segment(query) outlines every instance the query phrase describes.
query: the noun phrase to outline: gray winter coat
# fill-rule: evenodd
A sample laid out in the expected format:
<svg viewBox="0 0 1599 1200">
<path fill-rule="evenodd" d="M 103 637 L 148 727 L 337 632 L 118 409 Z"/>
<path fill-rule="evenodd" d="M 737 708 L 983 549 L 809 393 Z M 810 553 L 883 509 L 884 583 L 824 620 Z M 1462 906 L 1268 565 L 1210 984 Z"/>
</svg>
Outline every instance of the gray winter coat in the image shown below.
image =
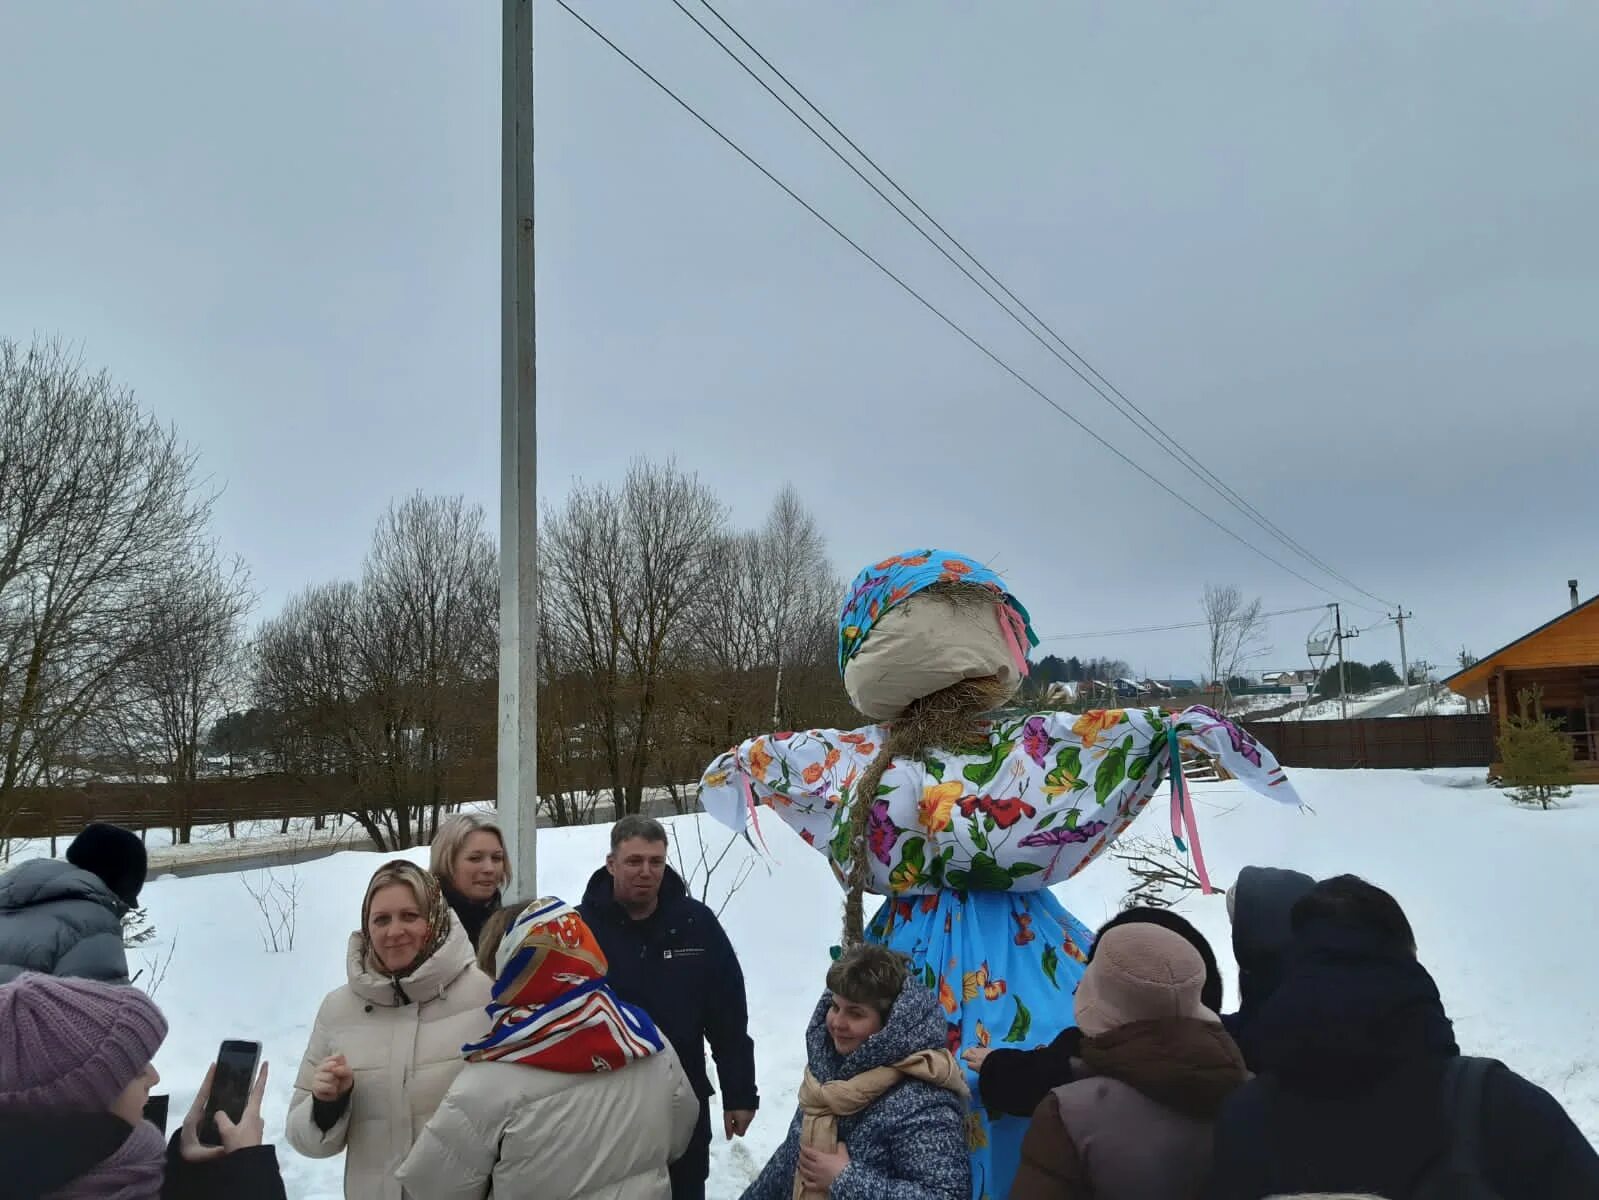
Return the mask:
<svg viewBox="0 0 1599 1200">
<path fill-rule="evenodd" d="M 123 940 L 122 918 L 128 907 L 98 876 L 58 859 L 43 858 L 26 861 L 0 878 L 0 983 L 8 982 L 26 971 L 127 984 L 129 976 Z"/>
<path fill-rule="evenodd" d="M 969 1200 L 972 1184 L 965 1101 L 952 1092 L 918 1080 L 905 1080 L 857 1115 L 838 1119 L 839 1141 L 847 1150 L 851 1161 L 832 1186 L 831 1200 Z M 884 1028 L 846 1058 L 837 1053 L 824 1024 L 832 997 L 824 993 L 805 1033 L 809 1068 L 819 1082 L 850 1078 L 868 1070 L 896 1063 L 921 1050 L 946 1048 L 946 1020 L 933 994 L 914 979 L 907 982 Z M 802 1116 L 797 1112 L 785 1141 L 743 1196 L 743 1200 L 791 1200 L 798 1161 Z"/>
</svg>

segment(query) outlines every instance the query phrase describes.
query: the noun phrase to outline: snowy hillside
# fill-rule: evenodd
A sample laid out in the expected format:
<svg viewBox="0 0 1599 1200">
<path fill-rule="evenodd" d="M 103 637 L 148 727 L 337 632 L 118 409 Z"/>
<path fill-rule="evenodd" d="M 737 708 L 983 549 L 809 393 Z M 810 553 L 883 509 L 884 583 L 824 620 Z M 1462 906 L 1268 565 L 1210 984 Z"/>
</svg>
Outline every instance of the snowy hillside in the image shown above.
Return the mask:
<svg viewBox="0 0 1599 1200">
<path fill-rule="evenodd" d="M 1414 920 L 1424 962 L 1435 972 L 1466 1050 L 1501 1057 L 1560 1097 L 1590 1137 L 1599 1139 L 1599 960 L 1581 952 L 1592 907 L 1588 878 L 1599 829 L 1599 788 L 1586 789 L 1557 812 L 1523 812 L 1480 783 L 1480 772 L 1300 772 L 1292 774 L 1315 815 L 1276 808 L 1231 784 L 1198 785 L 1203 844 L 1218 886 L 1248 862 L 1293 866 L 1321 876 L 1350 870 L 1395 890 Z M 230 1036 L 262 1040 L 274 1069 L 267 1118 L 271 1135 L 280 1137 L 293 1077 L 321 996 L 342 981 L 344 939 L 356 922 L 362 889 L 380 856 L 348 852 L 277 874 L 281 883 L 301 889 L 294 950 L 272 955 L 262 947 L 262 917 L 239 875 L 153 880 L 145 895 L 158 937 L 129 956 L 135 971 L 171 959 L 156 993 L 174 1031 L 157 1062 L 175 1112 L 184 1111 L 219 1040 Z M 747 971 L 765 1107 L 746 1143 L 716 1143 L 711 1197 L 734 1198 L 785 1132 L 802 1068 L 801 1029 L 818 995 L 837 930 L 840 893 L 822 858 L 774 819 L 761 824 L 776 861 L 755 871 L 723 916 Z M 576 900 L 607 847 L 604 827 L 546 832 L 540 842 L 540 890 Z M 1116 909 L 1129 881 L 1121 865 L 1107 857 L 1058 893 L 1087 924 L 1096 925 Z M 341 1163 L 307 1161 L 280 1145 L 290 1196 L 339 1197 Z M 1220 897 L 1192 899 L 1182 906 L 1230 960 L 1225 905 Z M 1164 805 L 1155 803 L 1130 834 L 1159 838 Z M 691 817 L 672 822 L 697 859 Z M 731 880 L 741 848 L 723 866 L 716 881 Z M 707 841 L 722 840 L 706 822 Z"/>
</svg>

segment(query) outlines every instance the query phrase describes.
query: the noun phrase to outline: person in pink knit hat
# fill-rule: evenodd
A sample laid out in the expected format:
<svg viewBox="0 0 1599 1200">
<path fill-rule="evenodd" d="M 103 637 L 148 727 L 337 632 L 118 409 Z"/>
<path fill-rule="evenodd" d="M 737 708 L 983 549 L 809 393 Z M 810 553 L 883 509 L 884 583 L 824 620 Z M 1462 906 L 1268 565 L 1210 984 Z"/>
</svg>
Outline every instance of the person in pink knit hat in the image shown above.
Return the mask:
<svg viewBox="0 0 1599 1200">
<path fill-rule="evenodd" d="M 151 1062 L 169 1030 L 164 1016 L 149 996 L 130 986 L 29 973 L 0 986 L 0 1181 L 0 1191 L 10 1200 L 194 1200 L 223 1195 L 236 1200 L 285 1200 L 274 1149 L 262 1144 L 261 1101 L 267 1075 L 264 1063 L 247 1107 L 237 1126 L 223 1112 L 216 1115 L 222 1146 L 205 1146 L 198 1137 L 214 1066 L 169 1148 L 159 1130 L 143 1119 L 144 1106 L 159 1077 Z"/>
</svg>

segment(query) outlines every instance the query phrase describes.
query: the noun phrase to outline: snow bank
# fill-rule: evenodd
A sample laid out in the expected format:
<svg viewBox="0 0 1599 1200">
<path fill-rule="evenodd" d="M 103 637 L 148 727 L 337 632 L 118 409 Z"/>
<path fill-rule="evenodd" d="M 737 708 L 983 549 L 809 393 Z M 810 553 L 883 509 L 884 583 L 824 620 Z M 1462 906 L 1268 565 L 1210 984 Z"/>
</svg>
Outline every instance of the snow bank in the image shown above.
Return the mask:
<svg viewBox="0 0 1599 1200">
<path fill-rule="evenodd" d="M 1204 849 L 1218 887 L 1249 862 L 1295 867 L 1319 876 L 1353 870 L 1395 891 L 1412 916 L 1424 961 L 1436 974 L 1466 1050 L 1502 1058 L 1558 1096 L 1591 1138 L 1599 1138 L 1599 959 L 1580 951 L 1592 905 L 1586 882 L 1591 848 L 1599 838 L 1599 788 L 1582 789 L 1564 808 L 1546 813 L 1515 809 L 1475 771 L 1392 772 L 1299 770 L 1293 777 L 1315 815 L 1278 809 L 1229 784 L 1197 784 Z M 294 950 L 273 955 L 262 948 L 260 914 L 238 874 L 154 881 L 145 894 L 158 937 L 130 954 L 132 968 L 151 972 L 168 963 L 155 995 L 171 1019 L 172 1033 L 157 1062 L 175 1114 L 185 1111 L 219 1041 L 230 1036 L 261 1040 L 274 1069 L 266 1120 L 279 1149 L 291 1198 L 340 1197 L 342 1161 L 310 1162 L 280 1143 L 290 1089 L 320 998 L 342 981 L 343 946 L 378 854 L 345 852 L 276 874 L 301 892 Z M 747 1141 L 714 1144 L 711 1198 L 735 1198 L 785 1133 L 803 1066 L 801 1031 L 820 989 L 838 927 L 841 894 L 822 858 L 774 819 L 760 824 L 774 859 L 756 868 L 723 916 L 746 970 L 765 1106 Z M 540 843 L 540 891 L 576 900 L 608 847 L 605 827 L 544 831 Z M 1114 913 L 1130 881 L 1121 865 L 1108 857 L 1056 892 L 1090 926 Z M 1210 936 L 1230 967 L 1224 901 L 1195 896 L 1179 907 Z M 704 817 L 668 821 L 697 863 L 696 820 L 714 849 L 725 839 Z M 739 845 L 710 885 L 713 907 L 750 851 Z M 1129 835 L 1160 838 L 1164 805 L 1156 803 L 1141 817 Z"/>
</svg>

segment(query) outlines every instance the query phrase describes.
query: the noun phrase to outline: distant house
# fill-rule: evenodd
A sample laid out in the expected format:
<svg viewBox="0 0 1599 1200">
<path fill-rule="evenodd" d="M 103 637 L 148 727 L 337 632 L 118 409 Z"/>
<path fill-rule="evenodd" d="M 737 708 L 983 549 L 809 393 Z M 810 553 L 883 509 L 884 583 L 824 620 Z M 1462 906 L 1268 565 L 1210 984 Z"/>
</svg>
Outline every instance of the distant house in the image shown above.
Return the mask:
<svg viewBox="0 0 1599 1200">
<path fill-rule="evenodd" d="M 1504 716 L 1516 712 L 1520 691 L 1538 687 L 1544 712 L 1562 721 L 1562 731 L 1573 743 L 1579 778 L 1585 782 L 1599 782 L 1599 595 L 1579 603 L 1573 584 L 1572 607 L 1567 612 L 1528 633 L 1445 680 L 1445 686 L 1469 700 L 1486 700 L 1496 739 Z M 1497 774 L 1501 765 L 1494 763 L 1489 774 Z"/>
<path fill-rule="evenodd" d="M 1305 682 L 1297 671 L 1269 671 L 1262 674 L 1262 683 L 1268 687 L 1293 687 Z"/>
<path fill-rule="evenodd" d="M 1182 679 L 1165 679 L 1157 681 L 1170 692 L 1175 694 L 1194 693 L 1202 690 L 1198 682 L 1191 679 Z"/>
</svg>

